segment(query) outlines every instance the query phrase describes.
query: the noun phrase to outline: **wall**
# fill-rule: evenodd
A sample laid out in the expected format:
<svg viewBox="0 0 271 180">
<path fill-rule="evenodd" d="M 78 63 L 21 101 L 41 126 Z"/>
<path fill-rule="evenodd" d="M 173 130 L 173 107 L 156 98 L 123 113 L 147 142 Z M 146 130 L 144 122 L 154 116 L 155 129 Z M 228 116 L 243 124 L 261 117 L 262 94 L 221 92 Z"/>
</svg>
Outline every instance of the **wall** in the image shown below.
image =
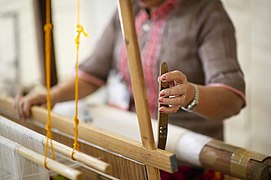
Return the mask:
<svg viewBox="0 0 271 180">
<path fill-rule="evenodd" d="M 18 77 L 20 82 L 24 84 L 29 84 L 38 83 L 40 78 L 39 67 L 38 63 L 37 44 L 35 30 L 35 24 L 33 6 L 33 0 L 25 0 L 21 1 L 15 0 L 6 1 L 4 0 L 0 0 L 0 45 L 0 63 L 4 63 L 4 61 L 10 61 L 13 63 L 18 62 L 19 69 L 15 71 L 19 71 Z M 18 28 L 16 33 L 18 34 L 17 44 L 15 44 L 14 40 L 14 36 L 13 32 L 15 32 L 13 21 L 11 15 L 13 14 L 18 17 Z M 12 73 L 16 73 L 12 69 L 12 64 L 9 68 L 5 68 L 1 69 L 1 75 L 0 79 L 3 78 L 3 75 L 13 76 Z M 16 45 L 19 46 L 17 53 L 18 57 L 16 57 L 15 51 Z M 31 69 L 29 66 L 31 63 Z M 14 59 L 18 58 L 17 60 Z"/>
<path fill-rule="evenodd" d="M 55 31 L 56 48 L 57 54 L 56 53 L 57 60 L 58 74 L 61 80 L 65 79 L 68 75 L 73 74 L 74 70 L 75 62 L 75 53 L 74 36 L 76 21 L 76 1 L 68 0 L 58 0 L 53 2 L 53 15 Z M 102 32 L 110 17 L 116 8 L 116 1 L 100 0 L 81 0 L 81 23 L 85 28 L 89 35 L 89 37 L 85 38 L 81 35 L 80 54 L 80 61 L 86 58 L 91 52 L 95 44 L 98 40 Z"/>
</svg>

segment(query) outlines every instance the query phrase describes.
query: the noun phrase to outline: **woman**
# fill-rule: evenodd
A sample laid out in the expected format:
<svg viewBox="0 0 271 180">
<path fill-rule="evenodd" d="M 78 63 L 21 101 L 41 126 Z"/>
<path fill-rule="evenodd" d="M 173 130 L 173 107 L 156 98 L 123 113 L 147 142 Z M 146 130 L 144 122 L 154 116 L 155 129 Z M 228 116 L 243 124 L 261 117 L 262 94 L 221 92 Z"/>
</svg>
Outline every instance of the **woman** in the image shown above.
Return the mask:
<svg viewBox="0 0 271 180">
<path fill-rule="evenodd" d="M 171 106 L 159 108 L 159 112 L 170 113 L 169 122 L 174 124 L 217 139 L 223 140 L 223 125 L 222 120 L 239 113 L 245 105 L 245 85 L 243 74 L 237 61 L 236 44 L 233 25 L 219 0 L 138 0 L 134 2 L 135 21 L 139 44 L 141 51 L 142 62 L 151 114 L 154 119 L 157 113 L 157 101 Z M 134 111 L 134 106 L 125 48 L 117 12 L 111 20 L 91 56 L 80 65 L 79 76 L 79 98 L 85 97 L 107 82 L 115 88 L 118 87 L 116 91 L 109 88 L 108 104 Z M 14 105 L 22 118 L 30 117 L 30 107 L 34 105 L 45 105 L 47 95 L 31 93 L 27 96 L 16 98 Z M 74 99 L 74 78 L 53 87 L 51 92 L 52 104 Z M 159 77 L 159 81 L 170 82 L 171 87 L 158 93 L 157 79 L 161 60 L 167 62 L 171 71 Z"/>
</svg>

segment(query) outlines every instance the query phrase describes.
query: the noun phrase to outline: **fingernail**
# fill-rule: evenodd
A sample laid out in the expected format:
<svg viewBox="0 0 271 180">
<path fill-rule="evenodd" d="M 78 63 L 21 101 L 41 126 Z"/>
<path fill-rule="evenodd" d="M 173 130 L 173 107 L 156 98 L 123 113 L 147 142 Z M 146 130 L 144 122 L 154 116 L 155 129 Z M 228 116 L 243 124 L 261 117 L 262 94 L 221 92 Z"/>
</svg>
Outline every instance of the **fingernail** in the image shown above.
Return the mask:
<svg viewBox="0 0 271 180">
<path fill-rule="evenodd" d="M 163 102 L 163 98 L 159 98 L 158 101 L 159 102 Z"/>
<path fill-rule="evenodd" d="M 161 80 L 164 81 L 166 80 L 166 76 L 161 76 Z"/>
<path fill-rule="evenodd" d="M 160 77 L 158 77 L 157 80 L 158 84 L 160 80 Z"/>
<path fill-rule="evenodd" d="M 165 92 L 163 91 L 161 91 L 160 94 L 161 97 L 165 96 Z"/>
<path fill-rule="evenodd" d="M 161 108 L 160 107 L 159 112 L 163 112 L 165 111 Z"/>
</svg>

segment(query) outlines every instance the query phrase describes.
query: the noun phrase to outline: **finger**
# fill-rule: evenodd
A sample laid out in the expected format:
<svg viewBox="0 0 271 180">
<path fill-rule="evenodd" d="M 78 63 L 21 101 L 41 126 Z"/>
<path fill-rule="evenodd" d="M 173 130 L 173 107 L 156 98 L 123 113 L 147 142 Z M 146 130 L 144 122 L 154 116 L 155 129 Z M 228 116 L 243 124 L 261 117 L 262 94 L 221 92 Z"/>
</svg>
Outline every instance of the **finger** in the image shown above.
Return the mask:
<svg viewBox="0 0 271 180">
<path fill-rule="evenodd" d="M 14 110 L 17 110 L 18 106 L 20 102 L 23 98 L 23 96 L 19 96 L 19 95 L 15 97 L 13 102 L 12 106 Z"/>
<path fill-rule="evenodd" d="M 181 106 L 179 105 L 172 105 L 174 106 L 167 107 L 163 106 L 159 108 L 159 112 L 167 114 L 172 113 L 176 113 L 179 109 Z"/>
<path fill-rule="evenodd" d="M 23 103 L 23 105 L 22 110 L 25 118 L 29 118 L 31 115 L 31 111 L 30 110 L 32 105 L 31 101 L 24 100 L 26 101 Z"/>
<path fill-rule="evenodd" d="M 183 94 L 182 96 L 178 96 L 167 98 L 160 97 L 158 100 L 160 103 L 160 104 L 167 105 L 181 105 L 181 106 L 183 105 L 185 100 L 185 96 Z"/>
<path fill-rule="evenodd" d="M 40 94 L 28 94 L 30 95 L 26 96 L 24 101 L 23 108 L 23 112 L 25 117 L 30 117 L 31 115 L 31 107 L 34 105 L 38 105 L 38 106 L 42 105 L 46 105 L 46 97 L 44 95 Z"/>
<path fill-rule="evenodd" d="M 159 93 L 160 98 L 161 97 L 177 96 L 181 96 L 185 94 L 186 94 L 187 90 L 187 84 L 180 84 L 163 90 Z"/>
<path fill-rule="evenodd" d="M 22 98 L 21 96 L 16 96 L 13 102 L 13 108 L 17 113 L 21 119 L 21 115 L 19 109 L 20 102 Z"/>
<path fill-rule="evenodd" d="M 161 80 L 164 82 L 176 81 L 178 83 L 186 83 L 187 81 L 187 77 L 181 72 L 176 70 L 174 71 L 168 72 L 164 74 L 161 76 Z"/>
<path fill-rule="evenodd" d="M 24 102 L 24 98 L 23 98 L 19 101 L 18 105 L 17 110 L 19 114 L 20 119 L 24 119 L 23 120 L 25 119 L 23 111 Z"/>
</svg>

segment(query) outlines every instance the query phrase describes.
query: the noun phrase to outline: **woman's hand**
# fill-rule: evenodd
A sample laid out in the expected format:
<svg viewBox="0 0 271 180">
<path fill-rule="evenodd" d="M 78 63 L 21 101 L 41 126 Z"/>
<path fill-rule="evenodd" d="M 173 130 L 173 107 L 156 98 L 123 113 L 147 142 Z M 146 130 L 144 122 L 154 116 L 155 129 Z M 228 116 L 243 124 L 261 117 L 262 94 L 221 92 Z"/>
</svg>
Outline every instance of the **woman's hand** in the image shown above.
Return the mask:
<svg viewBox="0 0 271 180">
<path fill-rule="evenodd" d="M 41 106 L 45 107 L 47 106 L 47 102 L 46 95 L 47 94 L 41 93 L 32 92 L 25 96 L 17 96 L 15 99 L 13 103 L 13 107 L 17 112 L 18 113 L 20 118 L 23 119 L 29 118 L 31 115 L 31 107 L 37 105 L 37 106 Z M 52 108 L 54 104 L 53 102 L 51 103 L 52 107 L 50 108 Z"/>
<path fill-rule="evenodd" d="M 159 99 L 157 100 L 161 103 L 159 104 L 168 105 L 168 107 L 164 106 L 163 106 L 159 108 L 159 112 L 166 113 L 174 113 L 178 111 L 180 107 L 185 107 L 193 100 L 195 91 L 192 85 L 187 81 L 187 77 L 181 72 L 177 70 L 163 74 L 160 78 L 159 76 L 159 81 L 165 82 L 169 82 L 170 87 L 161 91 L 159 94 Z"/>
</svg>

